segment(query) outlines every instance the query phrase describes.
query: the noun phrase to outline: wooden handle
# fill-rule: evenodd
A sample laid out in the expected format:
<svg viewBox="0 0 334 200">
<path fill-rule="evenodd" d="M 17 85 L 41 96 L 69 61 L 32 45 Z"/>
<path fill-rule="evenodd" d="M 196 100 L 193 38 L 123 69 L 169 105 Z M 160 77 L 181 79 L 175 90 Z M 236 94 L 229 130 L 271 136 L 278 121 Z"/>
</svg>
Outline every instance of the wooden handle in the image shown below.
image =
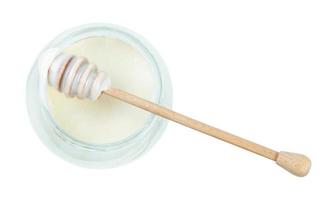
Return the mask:
<svg viewBox="0 0 334 200">
<path fill-rule="evenodd" d="M 311 164 L 310 160 L 305 156 L 298 154 L 289 153 L 285 152 L 279 152 L 234 135 L 211 126 L 186 116 L 158 105 L 146 100 L 116 88 L 111 88 L 103 92 L 103 93 L 140 108 L 165 118 L 201 132 L 219 139 L 244 149 L 262 156 L 269 159 L 277 162 L 277 164 L 293 174 L 299 176 L 305 176 L 308 172 L 310 168 Z"/>
</svg>

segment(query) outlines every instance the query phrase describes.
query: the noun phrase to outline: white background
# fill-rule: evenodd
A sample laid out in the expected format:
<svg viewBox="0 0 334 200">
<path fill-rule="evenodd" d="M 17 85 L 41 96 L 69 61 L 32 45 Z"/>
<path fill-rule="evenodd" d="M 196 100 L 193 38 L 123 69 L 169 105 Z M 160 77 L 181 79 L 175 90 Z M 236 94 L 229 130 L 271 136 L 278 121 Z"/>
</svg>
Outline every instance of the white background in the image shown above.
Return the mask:
<svg viewBox="0 0 334 200">
<path fill-rule="evenodd" d="M 1 76 L 0 81 L 1 97 L 0 112 L 1 128 L 0 151 L 0 199 L 192 199 L 333 199 L 334 162 L 333 158 L 334 110 L 334 1 L 308 1 L 304 0 L 270 1 L 143 1 L 77 1 L 71 0 L 39 1 L 35 0 L 23 1 L 0 1 L 0 40 Z M 306 178 L 298 178 L 277 167 L 273 162 L 171 122 L 161 140 L 144 156 L 132 163 L 114 169 L 98 170 L 80 168 L 64 161 L 48 151 L 33 131 L 29 122 L 25 102 L 25 86 L 28 73 L 39 51 L 57 34 L 71 27 L 91 22 L 103 22 L 116 24 L 127 27 L 144 36 L 155 46 L 168 65 L 174 88 L 174 109 L 241 136 L 275 149 L 304 153 L 313 160 L 313 168 Z"/>
</svg>

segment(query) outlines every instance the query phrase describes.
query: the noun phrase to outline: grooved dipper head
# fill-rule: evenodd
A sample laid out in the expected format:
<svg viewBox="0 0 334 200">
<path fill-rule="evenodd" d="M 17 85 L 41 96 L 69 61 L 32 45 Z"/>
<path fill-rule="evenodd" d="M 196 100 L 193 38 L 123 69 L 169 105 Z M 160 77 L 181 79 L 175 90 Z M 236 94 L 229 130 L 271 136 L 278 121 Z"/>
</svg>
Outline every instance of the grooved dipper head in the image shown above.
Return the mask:
<svg viewBox="0 0 334 200">
<path fill-rule="evenodd" d="M 67 96 L 70 97 L 87 98 L 92 100 L 96 100 L 101 95 L 102 91 L 106 90 L 111 86 L 111 82 L 106 73 L 101 71 L 99 72 L 95 64 L 89 63 L 86 58 L 64 53 L 60 53 L 55 56 L 50 65 L 48 71 L 48 81 L 50 85 Z"/>
</svg>

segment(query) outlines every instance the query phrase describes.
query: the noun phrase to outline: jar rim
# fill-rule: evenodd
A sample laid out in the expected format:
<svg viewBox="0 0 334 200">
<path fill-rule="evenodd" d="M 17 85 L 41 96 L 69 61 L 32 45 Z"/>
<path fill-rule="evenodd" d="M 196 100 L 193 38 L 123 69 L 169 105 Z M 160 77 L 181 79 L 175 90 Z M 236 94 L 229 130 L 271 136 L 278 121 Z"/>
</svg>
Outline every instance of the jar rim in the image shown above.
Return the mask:
<svg viewBox="0 0 334 200">
<path fill-rule="evenodd" d="M 87 24 L 89 25 L 84 25 L 73 28 L 64 32 L 59 35 L 46 46 L 42 52 L 55 47 L 62 49 L 80 40 L 92 37 L 97 37 L 101 36 L 112 37 L 120 40 L 130 45 L 137 50 L 139 50 L 146 59 L 150 61 L 155 70 L 155 75 L 159 83 L 159 85 L 156 90 L 153 98 L 155 103 L 160 104 L 167 107 L 171 107 L 172 101 L 172 90 L 168 72 L 162 60 L 155 50 L 147 41 L 137 34 L 129 30 L 119 26 L 108 24 Z M 46 88 L 38 88 L 42 108 L 39 110 L 47 122 L 49 126 L 52 126 L 54 133 L 69 145 L 73 145 L 84 150 L 92 152 L 96 151 L 105 152 L 110 152 L 125 148 L 132 142 L 136 140 L 143 140 L 156 124 L 161 124 L 157 131 L 159 136 L 156 135 L 148 142 L 153 144 L 160 136 L 165 126 L 167 121 L 160 118 L 152 114 L 149 115 L 143 127 L 127 137 L 115 142 L 104 144 L 93 144 L 80 141 L 72 137 L 68 134 L 60 127 L 57 125 L 49 111 L 46 99 Z M 39 69 L 38 87 L 46 87 L 45 78 L 40 78 L 47 75 L 41 73 L 42 70 Z M 34 68 L 38 67 L 38 60 L 34 63 Z"/>
</svg>

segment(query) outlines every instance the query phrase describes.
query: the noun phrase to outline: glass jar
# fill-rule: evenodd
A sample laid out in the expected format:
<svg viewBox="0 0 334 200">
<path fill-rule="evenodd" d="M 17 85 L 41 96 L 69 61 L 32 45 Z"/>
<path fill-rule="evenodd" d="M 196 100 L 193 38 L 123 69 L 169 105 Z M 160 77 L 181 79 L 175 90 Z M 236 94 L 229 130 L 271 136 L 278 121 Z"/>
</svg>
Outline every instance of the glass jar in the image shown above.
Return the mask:
<svg viewBox="0 0 334 200">
<path fill-rule="evenodd" d="M 92 144 L 80 141 L 70 136 L 55 121 L 50 112 L 47 100 L 47 71 L 41 60 L 44 52 L 54 48 L 60 49 L 64 49 L 77 42 L 86 38 L 95 37 L 109 37 L 118 39 L 130 45 L 140 53 L 154 68 L 154 74 L 156 81 L 157 88 L 154 95 L 154 102 L 160 105 L 170 108 L 172 104 L 172 88 L 168 72 L 161 58 L 152 46 L 138 34 L 118 26 L 106 24 L 90 24 L 71 29 L 59 35 L 45 47 L 36 60 L 30 73 L 27 84 L 27 104 L 29 116 L 34 129 L 44 144 L 53 152 L 62 158 L 70 162 L 81 166 L 93 168 L 106 168 L 121 165 L 133 160 L 140 156 L 154 145 L 160 137 L 166 126 L 167 120 L 152 114 L 150 115 L 141 129 L 130 136 L 120 141 L 107 144 Z"/>
</svg>

